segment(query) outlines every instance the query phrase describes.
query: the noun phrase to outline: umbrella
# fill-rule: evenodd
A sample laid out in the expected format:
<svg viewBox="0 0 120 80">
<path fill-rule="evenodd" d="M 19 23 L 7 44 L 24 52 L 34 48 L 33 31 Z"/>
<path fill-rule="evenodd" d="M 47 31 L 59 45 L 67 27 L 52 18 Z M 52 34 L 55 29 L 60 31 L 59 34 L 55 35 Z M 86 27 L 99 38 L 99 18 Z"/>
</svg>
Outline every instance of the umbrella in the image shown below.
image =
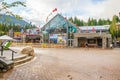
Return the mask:
<svg viewBox="0 0 120 80">
<path fill-rule="evenodd" d="M 14 39 L 7 35 L 2 35 L 4 36 L 0 36 L 0 40 L 12 40 L 13 42 Z"/>
</svg>

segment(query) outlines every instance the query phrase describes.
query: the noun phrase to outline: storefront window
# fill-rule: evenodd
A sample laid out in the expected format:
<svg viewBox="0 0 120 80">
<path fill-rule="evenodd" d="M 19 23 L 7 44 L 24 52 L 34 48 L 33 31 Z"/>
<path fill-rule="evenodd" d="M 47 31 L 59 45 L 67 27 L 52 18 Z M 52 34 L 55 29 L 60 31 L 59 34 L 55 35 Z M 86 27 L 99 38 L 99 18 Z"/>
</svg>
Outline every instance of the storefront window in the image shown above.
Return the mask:
<svg viewBox="0 0 120 80">
<path fill-rule="evenodd" d="M 95 44 L 96 42 L 96 40 L 94 39 L 88 39 L 88 43 L 91 44 Z"/>
</svg>

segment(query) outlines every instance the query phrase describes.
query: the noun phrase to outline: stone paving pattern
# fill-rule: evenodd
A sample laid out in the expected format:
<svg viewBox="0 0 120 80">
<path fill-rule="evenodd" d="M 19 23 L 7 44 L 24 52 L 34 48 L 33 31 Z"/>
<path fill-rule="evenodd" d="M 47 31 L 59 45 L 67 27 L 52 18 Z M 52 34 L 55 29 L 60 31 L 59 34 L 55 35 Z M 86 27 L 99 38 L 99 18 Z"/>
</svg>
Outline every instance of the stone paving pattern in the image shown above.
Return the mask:
<svg viewBox="0 0 120 80">
<path fill-rule="evenodd" d="M 36 59 L 35 59 L 31 61 L 26 64 L 15 67 L 13 70 L 9 71 L 1 76 L 0 80 L 120 80 L 120 49 L 109 50 L 95 49 L 87 49 L 83 48 L 79 49 L 79 48 L 53 49 L 41 49 L 43 48 L 37 49 L 37 48 L 35 49 L 36 55 Z"/>
</svg>

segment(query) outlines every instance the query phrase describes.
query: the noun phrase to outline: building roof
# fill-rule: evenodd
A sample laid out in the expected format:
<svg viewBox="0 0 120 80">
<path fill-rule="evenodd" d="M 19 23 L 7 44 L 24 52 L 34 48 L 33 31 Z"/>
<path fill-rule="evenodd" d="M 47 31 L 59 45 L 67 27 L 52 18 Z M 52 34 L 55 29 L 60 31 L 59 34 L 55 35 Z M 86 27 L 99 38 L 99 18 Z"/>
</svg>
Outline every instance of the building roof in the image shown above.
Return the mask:
<svg viewBox="0 0 120 80">
<path fill-rule="evenodd" d="M 92 30 L 94 27 L 95 32 L 97 30 L 109 30 L 110 26 L 109 25 L 105 25 L 103 26 L 79 26 L 79 29 L 84 30 Z"/>
<path fill-rule="evenodd" d="M 42 30 L 48 31 L 50 29 L 63 29 L 69 27 L 67 26 L 72 26 L 73 29 L 77 27 L 62 16 L 59 14 L 58 14 L 56 15 L 50 20 L 42 27 Z"/>
</svg>

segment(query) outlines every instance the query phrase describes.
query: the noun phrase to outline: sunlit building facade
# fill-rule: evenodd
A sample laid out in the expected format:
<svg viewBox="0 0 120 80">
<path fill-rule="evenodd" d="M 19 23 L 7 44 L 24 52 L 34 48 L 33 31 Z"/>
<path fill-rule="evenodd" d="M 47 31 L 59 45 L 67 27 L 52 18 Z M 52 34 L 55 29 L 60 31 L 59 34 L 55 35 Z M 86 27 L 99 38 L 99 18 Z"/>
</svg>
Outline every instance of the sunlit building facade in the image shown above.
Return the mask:
<svg viewBox="0 0 120 80">
<path fill-rule="evenodd" d="M 97 47 L 106 48 L 110 47 L 111 41 L 111 35 L 109 33 L 109 25 L 105 26 L 79 26 L 79 27 L 70 22 L 65 18 L 59 14 L 58 14 L 55 16 L 45 24 L 42 28 L 42 34 L 43 34 L 42 38 L 44 43 L 48 43 L 63 44 L 67 46 L 68 47 L 85 47 L 86 42 L 87 43 L 89 47 Z"/>
<path fill-rule="evenodd" d="M 59 14 L 58 14 L 55 16 L 50 20 L 42 27 L 42 32 L 43 30 L 42 34 L 43 32 L 43 42 L 48 43 L 65 44 L 63 45 L 69 46 L 73 46 L 70 44 L 73 44 L 74 38 L 74 33 L 76 33 L 76 26 L 70 22 L 65 18 Z"/>
</svg>

